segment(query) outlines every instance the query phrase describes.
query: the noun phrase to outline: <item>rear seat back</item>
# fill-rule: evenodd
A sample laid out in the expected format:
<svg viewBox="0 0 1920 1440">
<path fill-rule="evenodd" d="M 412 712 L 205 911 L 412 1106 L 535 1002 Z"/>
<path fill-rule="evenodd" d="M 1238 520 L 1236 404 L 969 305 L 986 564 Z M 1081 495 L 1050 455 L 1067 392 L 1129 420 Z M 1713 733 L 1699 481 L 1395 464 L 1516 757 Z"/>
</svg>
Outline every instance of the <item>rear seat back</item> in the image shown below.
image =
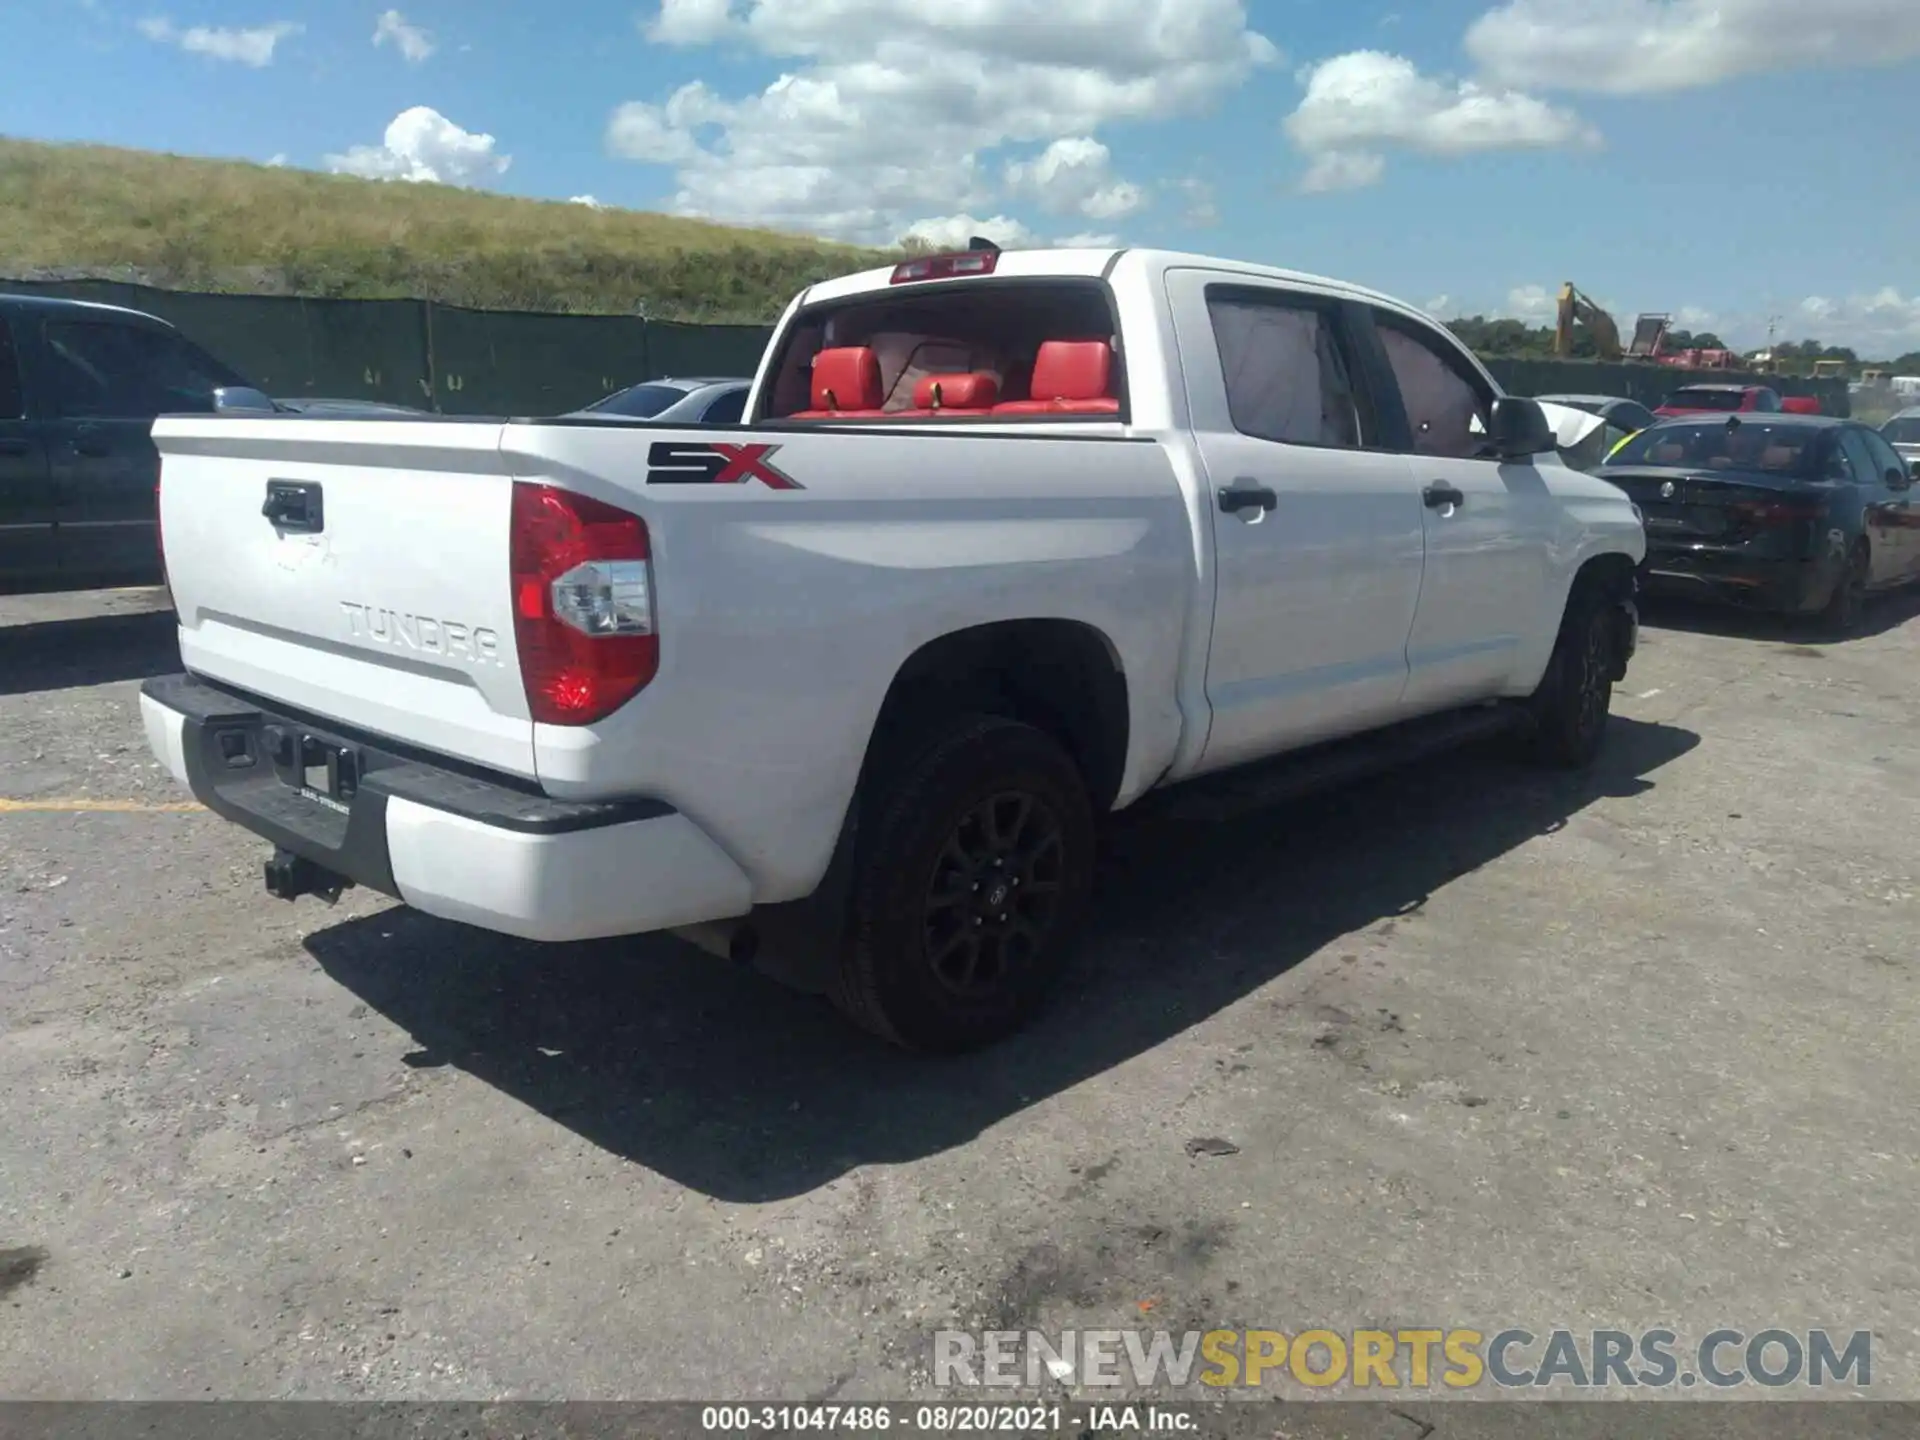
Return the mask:
<svg viewBox="0 0 1920 1440">
<path fill-rule="evenodd" d="M 811 409 L 794 413 L 790 419 L 865 418 L 882 414 L 883 392 L 879 363 L 874 351 L 864 345 L 822 349 L 813 360 L 810 390 Z"/>
<path fill-rule="evenodd" d="M 1110 342 L 1103 340 L 1047 341 L 1040 346 L 1033 367 L 1029 399 L 1003 402 L 993 405 L 993 414 L 1028 415 L 1055 413 L 1076 414 L 1117 414 L 1121 406 L 1112 392 L 1113 351 Z"/>
<path fill-rule="evenodd" d="M 925 375 L 916 383 L 913 395 L 913 409 L 897 413 L 923 418 L 946 416 L 984 415 L 991 413 L 999 395 L 998 378 L 989 372 L 976 371 Z"/>
</svg>

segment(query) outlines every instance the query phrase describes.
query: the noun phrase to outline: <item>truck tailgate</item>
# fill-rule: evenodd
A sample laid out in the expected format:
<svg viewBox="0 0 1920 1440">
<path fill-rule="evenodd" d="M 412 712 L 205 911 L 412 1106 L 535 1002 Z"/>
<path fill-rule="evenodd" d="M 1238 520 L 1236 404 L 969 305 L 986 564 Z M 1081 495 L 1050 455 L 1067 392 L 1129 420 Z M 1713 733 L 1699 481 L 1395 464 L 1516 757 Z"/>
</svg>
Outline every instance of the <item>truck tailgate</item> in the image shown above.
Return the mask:
<svg viewBox="0 0 1920 1440">
<path fill-rule="evenodd" d="M 512 482 L 502 463 L 500 422 L 162 417 L 152 432 L 161 456 L 161 527 L 184 664 L 190 671 L 351 727 L 516 775 L 535 777 L 533 730 L 516 654 L 508 570 Z"/>
</svg>

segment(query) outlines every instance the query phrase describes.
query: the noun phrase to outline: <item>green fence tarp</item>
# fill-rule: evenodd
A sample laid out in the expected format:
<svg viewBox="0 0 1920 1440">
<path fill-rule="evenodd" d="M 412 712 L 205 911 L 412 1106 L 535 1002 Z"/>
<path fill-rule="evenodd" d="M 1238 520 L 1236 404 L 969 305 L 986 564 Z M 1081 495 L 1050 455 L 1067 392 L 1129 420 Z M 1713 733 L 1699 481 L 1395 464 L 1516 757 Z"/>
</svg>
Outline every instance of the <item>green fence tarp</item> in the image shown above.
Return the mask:
<svg viewBox="0 0 1920 1440">
<path fill-rule="evenodd" d="M 65 296 L 122 305 L 161 316 L 272 395 L 373 399 L 464 415 L 549 415 L 581 406 L 626 385 L 669 376 L 751 376 L 771 333 L 771 328 L 653 321 L 637 316 L 602 316 L 472 310 L 413 300 L 342 300 L 178 292 L 110 280 L 0 281 L 0 290 Z M 1827 414 L 1851 413 L 1846 381 L 1682 371 L 1656 365 L 1495 358 L 1487 366 L 1507 389 L 1521 395 L 1580 393 L 1626 396 L 1654 406 L 1680 385 L 1706 382 L 1767 384 L 1786 394 L 1818 396 Z"/>
</svg>

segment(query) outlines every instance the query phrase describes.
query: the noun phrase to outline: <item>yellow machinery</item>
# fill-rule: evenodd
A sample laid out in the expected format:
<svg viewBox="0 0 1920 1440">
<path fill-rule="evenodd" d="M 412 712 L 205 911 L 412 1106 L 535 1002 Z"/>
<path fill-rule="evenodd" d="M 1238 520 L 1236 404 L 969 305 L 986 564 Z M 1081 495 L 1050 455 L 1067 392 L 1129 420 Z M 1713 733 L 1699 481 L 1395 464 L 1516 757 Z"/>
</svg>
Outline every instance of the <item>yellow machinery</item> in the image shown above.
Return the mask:
<svg viewBox="0 0 1920 1440">
<path fill-rule="evenodd" d="M 1618 325 L 1609 314 L 1579 291 L 1570 281 L 1561 287 L 1558 299 L 1558 314 L 1555 341 L 1555 355 L 1564 358 L 1571 354 L 1573 325 L 1577 321 L 1587 329 L 1601 358 L 1608 361 L 1618 361 L 1624 356 Z"/>
</svg>

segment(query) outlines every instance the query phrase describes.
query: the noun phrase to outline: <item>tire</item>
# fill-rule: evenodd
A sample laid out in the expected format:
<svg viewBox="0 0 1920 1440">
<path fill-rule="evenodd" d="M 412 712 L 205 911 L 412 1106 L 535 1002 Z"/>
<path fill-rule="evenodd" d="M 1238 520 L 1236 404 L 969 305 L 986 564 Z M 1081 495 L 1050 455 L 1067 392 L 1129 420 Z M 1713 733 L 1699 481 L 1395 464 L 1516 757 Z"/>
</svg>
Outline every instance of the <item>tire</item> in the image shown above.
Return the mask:
<svg viewBox="0 0 1920 1440">
<path fill-rule="evenodd" d="M 1544 679 L 1526 704 L 1532 721 L 1532 749 L 1542 763 L 1561 769 L 1582 769 L 1596 758 L 1604 740 L 1613 686 L 1611 676 L 1618 642 L 1610 602 L 1598 584 L 1576 581 Z"/>
<path fill-rule="evenodd" d="M 974 1049 L 1014 1033 L 1038 1013 L 1060 972 L 1068 946 L 1085 912 L 1093 874 L 1095 829 L 1091 803 L 1080 771 L 1057 743 L 1034 727 L 998 717 L 970 715 L 943 726 L 884 775 L 862 826 L 849 896 L 848 923 L 835 998 L 843 1013 L 862 1027 L 907 1049 L 948 1054 Z"/>
<path fill-rule="evenodd" d="M 1856 541 L 1849 553 L 1845 570 L 1837 581 L 1831 598 L 1818 616 L 1820 628 L 1829 635 L 1839 637 L 1849 635 L 1858 627 L 1864 610 L 1867 585 L 1870 574 L 1870 554 L 1866 540 Z"/>
</svg>

